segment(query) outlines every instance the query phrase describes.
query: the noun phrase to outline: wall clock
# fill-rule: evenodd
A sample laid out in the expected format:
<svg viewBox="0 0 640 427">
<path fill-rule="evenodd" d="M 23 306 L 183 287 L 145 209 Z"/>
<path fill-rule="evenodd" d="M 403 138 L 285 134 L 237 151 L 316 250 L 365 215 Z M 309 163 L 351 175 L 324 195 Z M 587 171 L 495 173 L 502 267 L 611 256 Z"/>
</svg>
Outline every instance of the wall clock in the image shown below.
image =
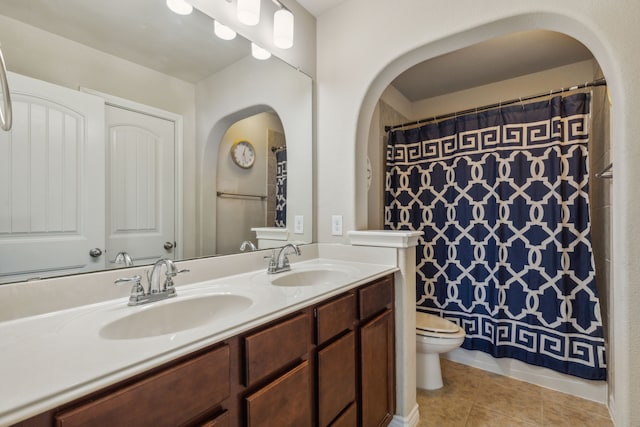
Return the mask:
<svg viewBox="0 0 640 427">
<path fill-rule="evenodd" d="M 247 169 L 252 167 L 255 161 L 256 156 L 254 147 L 249 141 L 245 140 L 239 140 L 234 142 L 231 148 L 230 152 L 232 159 L 237 166 Z"/>
</svg>

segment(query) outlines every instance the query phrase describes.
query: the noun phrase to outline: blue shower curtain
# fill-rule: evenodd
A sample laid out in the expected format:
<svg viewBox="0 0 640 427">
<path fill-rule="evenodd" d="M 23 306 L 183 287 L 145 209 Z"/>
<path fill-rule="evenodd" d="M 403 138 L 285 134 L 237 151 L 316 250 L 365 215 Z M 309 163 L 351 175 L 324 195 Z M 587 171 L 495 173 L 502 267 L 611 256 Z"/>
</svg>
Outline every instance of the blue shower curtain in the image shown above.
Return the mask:
<svg viewBox="0 0 640 427">
<path fill-rule="evenodd" d="M 423 232 L 417 250 L 417 309 L 445 317 L 464 327 L 467 335 L 462 348 L 483 351 L 497 358 L 508 357 L 587 379 L 601 380 L 606 378 L 605 351 L 590 236 L 587 147 L 589 135 L 589 94 L 581 93 L 561 98 L 476 113 L 411 129 L 390 132 L 387 153 L 385 228 L 395 230 L 418 230 Z"/>
<path fill-rule="evenodd" d="M 287 187 L 287 158 L 286 147 L 276 152 L 276 197 L 275 220 L 275 227 L 286 227 L 286 207 L 287 193 L 286 195 Z"/>
</svg>

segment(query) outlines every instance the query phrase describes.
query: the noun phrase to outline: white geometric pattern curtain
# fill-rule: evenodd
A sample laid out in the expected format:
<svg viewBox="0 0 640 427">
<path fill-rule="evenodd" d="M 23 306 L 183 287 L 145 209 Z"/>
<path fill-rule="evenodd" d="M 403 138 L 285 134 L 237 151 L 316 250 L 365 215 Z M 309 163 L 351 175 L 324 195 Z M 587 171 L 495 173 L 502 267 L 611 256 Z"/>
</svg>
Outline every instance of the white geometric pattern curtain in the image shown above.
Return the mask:
<svg viewBox="0 0 640 427">
<path fill-rule="evenodd" d="M 417 250 L 417 308 L 452 320 L 465 328 L 467 336 L 462 347 L 484 351 L 496 357 L 508 357 L 584 378 L 600 380 L 606 378 L 606 365 L 599 302 L 596 291 L 594 265 L 591 247 L 588 196 L 587 148 L 589 135 L 589 94 L 577 94 L 562 98 L 471 114 L 409 130 L 390 132 L 387 159 L 385 227 L 389 229 L 407 229 L 423 231 Z"/>
</svg>

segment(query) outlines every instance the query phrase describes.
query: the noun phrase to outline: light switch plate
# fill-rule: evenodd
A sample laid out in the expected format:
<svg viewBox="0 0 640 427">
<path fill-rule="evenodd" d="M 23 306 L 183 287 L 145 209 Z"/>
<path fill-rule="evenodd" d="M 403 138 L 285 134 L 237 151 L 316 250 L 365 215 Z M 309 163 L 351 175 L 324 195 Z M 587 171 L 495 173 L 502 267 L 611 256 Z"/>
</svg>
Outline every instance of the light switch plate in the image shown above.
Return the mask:
<svg viewBox="0 0 640 427">
<path fill-rule="evenodd" d="M 343 219 L 342 215 L 333 215 L 332 218 L 331 227 L 332 231 L 332 235 L 336 236 L 340 236 L 343 235 Z"/>
<path fill-rule="evenodd" d="M 299 234 L 303 234 L 304 232 L 304 220 L 303 215 L 296 215 L 294 218 L 294 233 Z"/>
</svg>

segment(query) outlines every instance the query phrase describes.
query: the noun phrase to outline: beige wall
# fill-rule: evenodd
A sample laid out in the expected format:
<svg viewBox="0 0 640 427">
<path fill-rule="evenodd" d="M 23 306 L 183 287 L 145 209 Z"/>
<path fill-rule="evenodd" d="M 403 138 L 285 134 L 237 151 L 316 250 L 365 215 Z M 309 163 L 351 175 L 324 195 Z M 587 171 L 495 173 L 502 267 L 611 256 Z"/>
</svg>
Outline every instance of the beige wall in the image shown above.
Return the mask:
<svg viewBox="0 0 640 427">
<path fill-rule="evenodd" d="M 639 264 L 640 254 L 640 200 L 637 196 L 637 184 L 640 180 L 640 145 L 637 141 L 640 129 L 637 113 L 640 109 L 640 59 L 637 54 L 637 41 L 640 37 L 637 18 L 640 14 L 640 2 L 624 2 L 612 8 L 609 2 L 574 0 L 540 0 L 533 2 L 522 0 L 462 0 L 438 3 L 413 0 L 390 2 L 383 0 L 348 0 L 318 17 L 318 71 L 317 76 L 318 98 L 317 153 L 318 189 L 316 198 L 318 233 L 320 242 L 343 242 L 347 239 L 331 236 L 330 218 L 336 211 L 343 213 L 345 230 L 367 228 L 366 158 L 361 154 L 367 151 L 371 121 L 376 104 L 383 91 L 398 74 L 419 62 L 486 40 L 512 33 L 534 29 L 557 31 L 573 37 L 592 51 L 609 83 L 612 100 L 611 136 L 615 178 L 612 183 L 612 209 L 616 212 L 612 225 L 612 269 L 614 273 L 611 296 L 615 309 L 609 313 L 615 348 L 608 361 L 615 378 L 608 384 L 612 388 L 609 404 L 617 425 L 630 426 L 640 423 L 640 376 L 640 309 Z"/>
</svg>

